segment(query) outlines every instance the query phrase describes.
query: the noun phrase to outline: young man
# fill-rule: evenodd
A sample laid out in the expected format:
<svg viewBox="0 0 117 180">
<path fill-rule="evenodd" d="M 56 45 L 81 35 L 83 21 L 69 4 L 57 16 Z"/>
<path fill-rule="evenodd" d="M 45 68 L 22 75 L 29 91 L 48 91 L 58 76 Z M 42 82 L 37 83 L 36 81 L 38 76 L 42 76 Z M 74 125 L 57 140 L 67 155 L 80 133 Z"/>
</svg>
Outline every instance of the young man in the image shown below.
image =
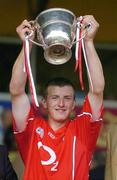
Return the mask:
<svg viewBox="0 0 117 180">
<path fill-rule="evenodd" d="M 75 105 L 75 97 L 74 89 L 71 83 L 67 80 L 60 78 L 54 80 L 49 82 L 47 86 L 45 96 L 43 100 L 43 105 L 47 110 L 48 116 L 48 120 L 46 121 L 41 117 L 37 116 L 33 108 L 30 104 L 28 96 L 25 92 L 25 88 L 27 76 L 25 72 L 23 72 L 24 64 L 24 58 L 23 47 L 13 67 L 12 76 L 10 84 L 10 91 L 12 99 L 12 108 L 14 120 L 14 129 L 19 149 L 20 152 L 25 165 L 24 180 L 61 180 L 59 179 L 68 180 L 88 180 L 88 176 L 91 158 L 96 142 L 99 132 L 102 121 L 101 117 L 103 100 L 104 80 L 102 67 L 98 56 L 94 47 L 93 40 L 99 25 L 92 15 L 88 15 L 83 17 L 83 25 L 85 26 L 90 23 L 92 28 L 88 32 L 85 38 L 85 45 L 89 68 L 91 74 L 93 86 L 93 92 L 89 82 L 89 91 L 87 96 L 86 96 L 81 114 L 71 121 L 69 118 L 70 114 L 73 109 Z M 30 33 L 32 29 L 30 23 L 25 19 L 17 28 L 17 32 L 23 42 L 26 33 Z"/>
<path fill-rule="evenodd" d="M 8 153 L 6 147 L 4 145 L 0 145 L 0 180 L 5 180 L 3 179 L 8 180 L 18 180 L 17 176 L 14 170 L 10 161 L 8 157 Z"/>
</svg>

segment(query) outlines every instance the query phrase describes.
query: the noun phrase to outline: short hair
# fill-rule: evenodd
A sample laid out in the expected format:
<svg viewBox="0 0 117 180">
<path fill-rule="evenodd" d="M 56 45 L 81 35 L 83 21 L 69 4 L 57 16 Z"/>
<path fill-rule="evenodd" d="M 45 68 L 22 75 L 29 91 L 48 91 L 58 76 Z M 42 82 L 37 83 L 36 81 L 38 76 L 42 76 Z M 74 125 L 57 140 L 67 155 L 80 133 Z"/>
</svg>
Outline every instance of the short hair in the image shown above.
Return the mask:
<svg viewBox="0 0 117 180">
<path fill-rule="evenodd" d="M 75 88 L 73 84 L 69 79 L 62 77 L 55 77 L 57 78 L 50 79 L 45 85 L 43 96 L 46 98 L 47 96 L 47 90 L 49 86 L 57 86 L 61 87 L 66 86 L 71 86 L 73 88 L 74 92 L 75 95 Z"/>
</svg>

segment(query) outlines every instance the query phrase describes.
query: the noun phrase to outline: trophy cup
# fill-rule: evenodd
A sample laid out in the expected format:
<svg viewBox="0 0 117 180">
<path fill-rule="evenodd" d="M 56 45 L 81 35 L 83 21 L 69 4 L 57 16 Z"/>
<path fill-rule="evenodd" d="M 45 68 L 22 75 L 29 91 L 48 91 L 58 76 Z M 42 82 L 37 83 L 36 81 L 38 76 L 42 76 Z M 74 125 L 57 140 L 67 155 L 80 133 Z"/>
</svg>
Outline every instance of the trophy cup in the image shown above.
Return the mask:
<svg viewBox="0 0 117 180">
<path fill-rule="evenodd" d="M 40 45 L 42 45 L 42 46 L 44 50 L 44 56 L 45 58 L 49 63 L 57 65 L 62 64 L 66 62 L 70 59 L 72 54 L 71 49 L 72 46 L 75 39 L 76 24 L 77 20 L 74 14 L 70 11 L 65 9 L 59 8 L 51 8 L 53 9 L 46 10 L 39 14 L 36 19 L 35 21 L 35 25 L 37 32 L 37 39 Z"/>
<path fill-rule="evenodd" d="M 72 54 L 71 48 L 75 42 L 74 42 L 76 38 L 76 32 L 78 24 L 79 18 L 75 18 L 77 17 L 70 11 L 66 9 L 60 8 L 51 8 L 40 13 L 36 18 L 33 25 L 36 30 L 36 41 L 31 41 L 34 43 L 38 45 L 43 47 L 45 60 L 52 64 L 57 65 L 65 63 L 71 58 Z M 31 40 L 30 37 L 29 40 Z"/>
</svg>

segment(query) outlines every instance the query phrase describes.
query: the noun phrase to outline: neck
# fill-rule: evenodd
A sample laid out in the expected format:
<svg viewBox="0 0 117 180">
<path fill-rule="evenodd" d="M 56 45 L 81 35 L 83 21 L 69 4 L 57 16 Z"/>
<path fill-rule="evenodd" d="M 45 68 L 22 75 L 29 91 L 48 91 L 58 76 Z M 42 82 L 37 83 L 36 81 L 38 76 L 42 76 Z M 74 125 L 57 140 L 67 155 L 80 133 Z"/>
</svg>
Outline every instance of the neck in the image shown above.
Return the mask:
<svg viewBox="0 0 117 180">
<path fill-rule="evenodd" d="M 60 122 L 62 121 L 57 121 L 53 122 L 50 120 L 48 120 L 48 122 L 51 128 L 55 131 L 56 131 L 61 128 L 64 127 L 67 121 L 66 121 L 62 122 L 64 121 Z"/>
</svg>

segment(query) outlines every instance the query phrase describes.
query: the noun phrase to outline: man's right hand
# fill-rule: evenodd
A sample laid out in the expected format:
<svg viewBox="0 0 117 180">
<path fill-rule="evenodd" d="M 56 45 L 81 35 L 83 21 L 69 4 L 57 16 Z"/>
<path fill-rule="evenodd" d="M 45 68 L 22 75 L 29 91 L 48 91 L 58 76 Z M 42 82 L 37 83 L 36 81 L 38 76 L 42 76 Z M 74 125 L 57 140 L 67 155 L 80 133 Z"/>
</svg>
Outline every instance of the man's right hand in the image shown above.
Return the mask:
<svg viewBox="0 0 117 180">
<path fill-rule="evenodd" d="M 33 36 L 32 34 L 31 39 L 34 39 L 35 33 L 35 28 L 33 26 L 34 21 L 30 21 L 24 20 L 16 29 L 16 31 L 18 34 L 21 40 L 24 41 L 27 34 L 28 35 L 30 35 L 33 31 Z"/>
</svg>

